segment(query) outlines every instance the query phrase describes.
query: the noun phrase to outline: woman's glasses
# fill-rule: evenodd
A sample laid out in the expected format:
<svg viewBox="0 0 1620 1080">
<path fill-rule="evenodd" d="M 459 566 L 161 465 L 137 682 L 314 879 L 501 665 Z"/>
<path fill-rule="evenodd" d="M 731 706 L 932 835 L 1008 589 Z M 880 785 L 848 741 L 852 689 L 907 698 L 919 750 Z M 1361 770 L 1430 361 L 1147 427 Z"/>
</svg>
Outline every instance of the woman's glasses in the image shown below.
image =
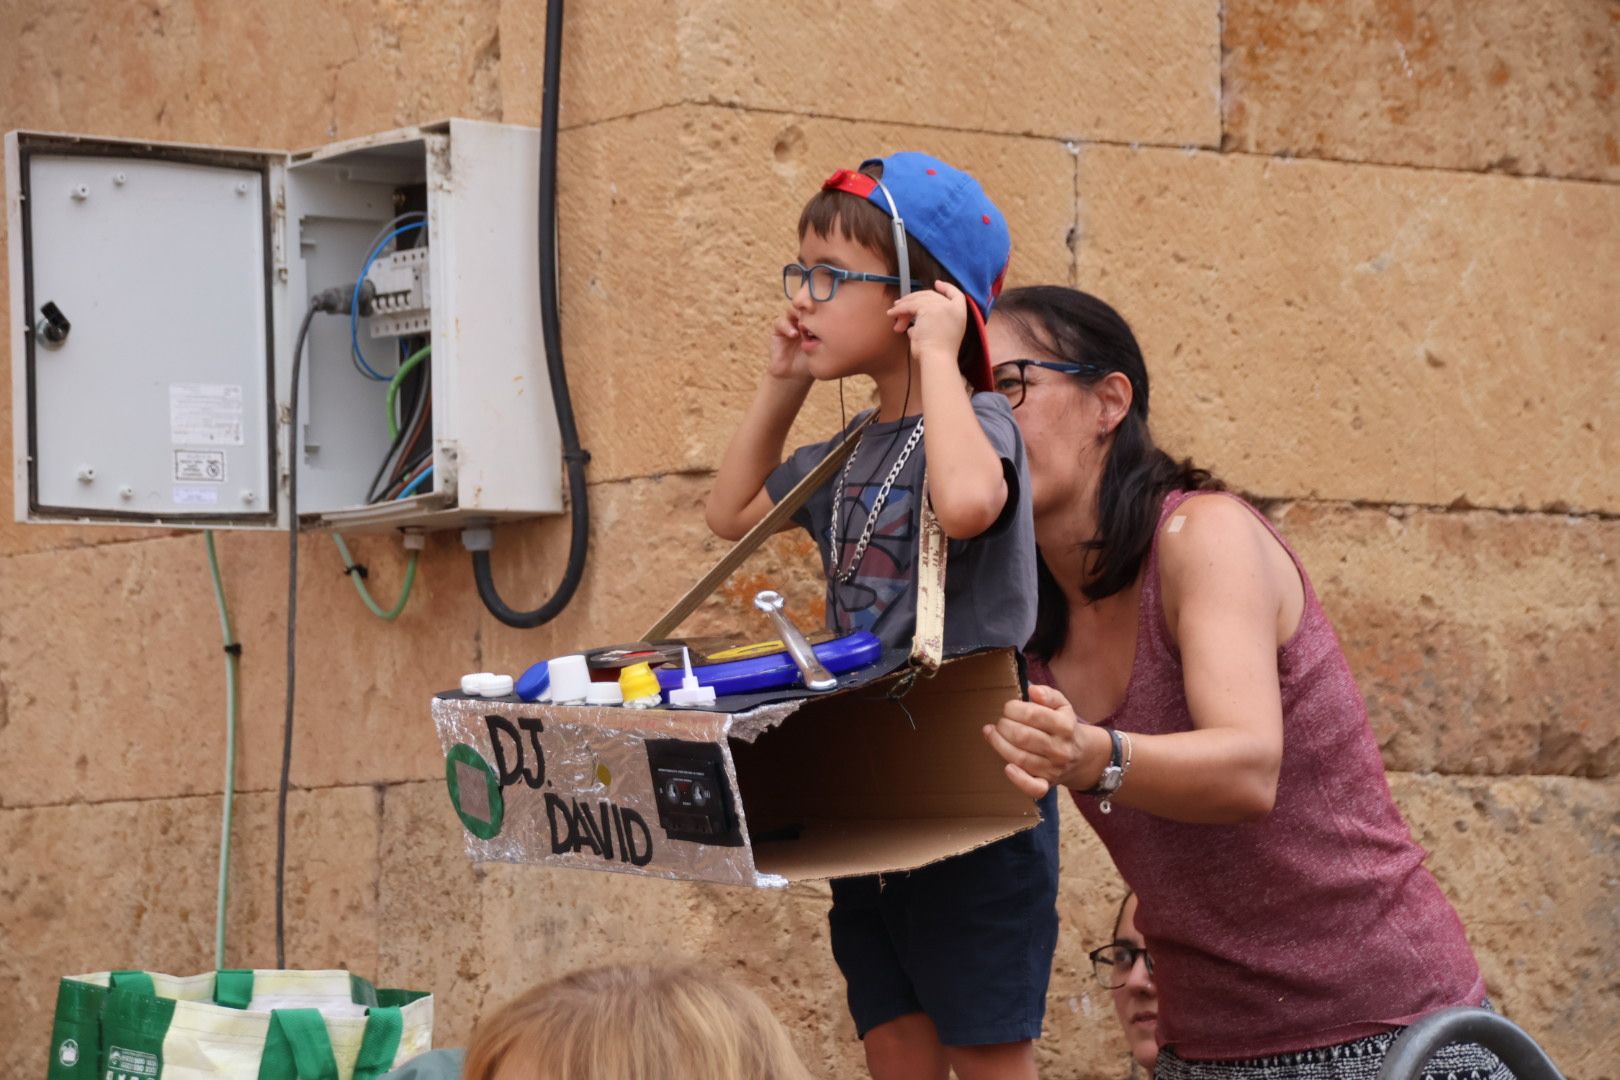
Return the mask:
<svg viewBox="0 0 1620 1080">
<path fill-rule="evenodd" d="M 1098 366 L 1086 363 L 1051 361 L 1032 359 L 1015 359 L 996 364 L 993 371 L 993 388 L 1007 398 L 1011 408 L 1016 409 L 1023 403 L 1027 387 L 1026 370 L 1031 366 L 1070 375 L 1100 375 L 1104 373 Z"/>
<path fill-rule="evenodd" d="M 1125 985 L 1138 957 L 1145 961 L 1147 973 L 1151 976 L 1154 969 L 1153 961 L 1147 949 L 1125 942 L 1114 942 L 1091 951 L 1088 955 L 1092 962 L 1096 976 L 1102 985 L 1110 989 L 1117 989 Z"/>
</svg>

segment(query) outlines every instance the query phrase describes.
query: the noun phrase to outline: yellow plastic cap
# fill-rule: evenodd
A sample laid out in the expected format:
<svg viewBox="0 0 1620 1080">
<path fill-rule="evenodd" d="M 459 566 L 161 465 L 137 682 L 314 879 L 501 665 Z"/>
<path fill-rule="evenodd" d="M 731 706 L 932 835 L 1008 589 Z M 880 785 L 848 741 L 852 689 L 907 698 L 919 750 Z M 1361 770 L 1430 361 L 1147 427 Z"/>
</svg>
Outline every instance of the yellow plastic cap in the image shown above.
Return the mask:
<svg viewBox="0 0 1620 1080">
<path fill-rule="evenodd" d="M 643 662 L 630 665 L 620 671 L 619 683 L 625 702 L 660 695 L 661 689 L 659 682 L 648 663 Z"/>
</svg>

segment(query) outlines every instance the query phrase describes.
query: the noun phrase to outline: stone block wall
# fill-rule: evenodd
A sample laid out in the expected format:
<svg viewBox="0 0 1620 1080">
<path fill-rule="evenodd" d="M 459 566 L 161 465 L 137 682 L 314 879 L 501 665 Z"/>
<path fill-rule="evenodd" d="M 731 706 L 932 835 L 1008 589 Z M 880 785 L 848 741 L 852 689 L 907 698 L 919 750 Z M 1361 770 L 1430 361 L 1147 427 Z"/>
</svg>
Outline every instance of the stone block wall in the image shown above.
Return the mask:
<svg viewBox="0 0 1620 1080">
<path fill-rule="evenodd" d="M 1569 0 L 1414 3 L 1409 0 L 1058 0 L 952 9 L 913 0 L 835 7 L 803 0 L 574 0 L 568 17 L 559 158 L 564 342 L 593 484 L 591 569 L 572 607 L 545 629 L 514 632 L 484 613 L 454 535 L 431 538 L 407 613 L 388 626 L 360 607 L 326 536 L 302 539 L 300 712 L 291 804 L 288 959 L 296 967 L 343 967 L 438 994 L 440 1043 L 462 1042 L 480 1015 L 527 983 L 586 964 L 676 953 L 709 958 L 763 993 L 821 1075 L 857 1075 L 860 1057 L 825 940 L 825 887 L 762 893 L 465 862 L 425 704 L 464 670 L 505 669 L 639 629 L 724 548 L 703 527 L 700 503 L 731 426 L 752 391 L 799 205 L 831 169 L 892 148 L 927 148 L 976 172 L 1007 212 L 1014 235 L 1013 281 L 1075 283 L 1115 303 L 1137 327 L 1150 361 L 1160 439 L 1263 499 L 1305 560 L 1365 691 L 1396 795 L 1468 927 L 1496 1002 L 1542 1039 L 1570 1077 L 1620 1077 L 1620 719 L 1620 379 L 1614 282 L 1620 278 L 1620 21 L 1609 4 Z M 0 525 L 0 1014 L 0 1077 L 39 1075 L 58 975 L 119 966 L 190 972 L 209 968 L 223 765 L 223 671 L 201 537 L 172 531 L 20 526 Z M 286 0 L 255 6 L 193 0 L 15 0 L 0 7 L 0 127 L 292 149 L 450 115 L 537 122 L 544 7 L 505 0 Z M 280 756 L 285 536 L 228 533 L 218 543 L 245 657 L 228 964 L 273 964 L 274 792 Z M 1113 1078 L 1126 1069 L 1107 994 L 1090 981 L 1083 952 L 1105 936 L 1121 887 L 1095 837 L 1066 815 L 1063 930 L 1040 1053 L 1048 1077 Z M 559 518 L 499 529 L 495 571 L 511 602 L 536 603 L 561 574 L 568 526 Z M 809 541 L 784 535 L 693 622 L 703 630 L 745 629 L 740 599 L 763 579 L 816 593 Z M 404 568 L 396 543 L 360 538 L 356 551 L 386 593 Z M 806 440 L 836 424 L 837 395 L 818 389 L 799 426 Z M 9 446 L 10 396 L 0 394 L 0 444 Z"/>
</svg>

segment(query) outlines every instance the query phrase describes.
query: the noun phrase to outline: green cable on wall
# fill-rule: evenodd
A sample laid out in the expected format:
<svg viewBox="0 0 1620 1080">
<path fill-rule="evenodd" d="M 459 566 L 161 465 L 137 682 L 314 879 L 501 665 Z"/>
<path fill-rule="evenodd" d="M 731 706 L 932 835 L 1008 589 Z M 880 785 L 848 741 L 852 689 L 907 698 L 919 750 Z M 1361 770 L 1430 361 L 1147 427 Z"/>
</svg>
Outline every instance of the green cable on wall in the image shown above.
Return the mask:
<svg viewBox="0 0 1620 1080">
<path fill-rule="evenodd" d="M 431 345 L 425 345 L 407 358 L 392 377 L 386 396 L 386 408 L 389 438 L 393 439 L 398 436 L 399 430 L 396 415 L 396 400 L 404 378 L 431 354 Z"/>
<path fill-rule="evenodd" d="M 407 563 L 404 581 L 398 598 L 392 608 L 384 610 L 371 595 L 363 577 L 342 535 L 334 532 L 333 538 L 342 558 L 346 572 L 366 606 L 375 616 L 391 622 L 401 614 L 411 594 L 416 574 L 419 552 L 412 550 Z"/>
<path fill-rule="evenodd" d="M 379 618 L 392 622 L 400 615 L 407 602 L 413 586 L 417 567 L 418 553 L 413 550 L 409 558 L 400 595 L 392 608 L 385 610 L 372 596 L 342 535 L 333 532 L 333 538 L 343 560 L 345 571 L 353 582 L 357 592 L 368 609 Z M 397 397 L 404 379 L 431 354 L 431 343 L 412 353 L 401 365 L 390 381 L 385 400 L 389 438 L 397 439 L 399 432 L 396 410 Z"/>
<path fill-rule="evenodd" d="M 225 940 L 231 839 L 236 767 L 236 736 L 238 724 L 238 670 L 240 646 L 234 639 L 220 571 L 213 530 L 205 530 L 204 535 L 213 591 L 220 619 L 226 662 L 227 725 L 226 738 L 226 759 L 219 857 L 214 954 L 215 969 L 225 968 Z"/>
</svg>

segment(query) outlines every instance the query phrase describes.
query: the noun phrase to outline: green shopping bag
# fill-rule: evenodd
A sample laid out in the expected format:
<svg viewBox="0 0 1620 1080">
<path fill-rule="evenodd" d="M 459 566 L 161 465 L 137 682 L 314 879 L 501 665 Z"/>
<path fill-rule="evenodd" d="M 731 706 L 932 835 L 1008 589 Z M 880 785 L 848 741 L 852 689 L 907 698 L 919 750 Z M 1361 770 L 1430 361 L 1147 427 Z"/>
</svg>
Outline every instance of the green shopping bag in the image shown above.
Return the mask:
<svg viewBox="0 0 1620 1080">
<path fill-rule="evenodd" d="M 152 973 L 123 971 L 65 978 L 60 982 L 47 1080 L 208 1080 L 225 1077 L 265 1080 L 373 1080 L 396 1065 L 431 1049 L 432 997 L 421 992 L 381 989 L 344 971 L 309 972 L 230 970 L 183 978 Z"/>
</svg>

